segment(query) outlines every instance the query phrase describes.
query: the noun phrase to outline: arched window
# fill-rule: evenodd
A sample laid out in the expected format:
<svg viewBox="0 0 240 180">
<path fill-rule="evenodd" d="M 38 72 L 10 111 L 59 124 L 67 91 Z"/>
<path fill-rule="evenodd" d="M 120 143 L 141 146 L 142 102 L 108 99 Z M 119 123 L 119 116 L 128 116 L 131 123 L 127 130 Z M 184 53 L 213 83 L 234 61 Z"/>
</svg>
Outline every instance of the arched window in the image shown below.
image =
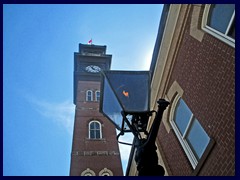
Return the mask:
<svg viewBox="0 0 240 180">
<path fill-rule="evenodd" d="M 99 102 L 100 100 L 100 91 L 98 89 L 95 93 L 95 100 Z"/>
<path fill-rule="evenodd" d="M 97 121 L 91 121 L 89 124 L 89 138 L 92 139 L 101 139 L 102 137 L 101 123 Z"/>
<path fill-rule="evenodd" d="M 86 93 L 86 101 L 93 101 L 93 92 L 91 90 L 87 90 Z"/>
<path fill-rule="evenodd" d="M 212 4 L 210 5 L 206 5 L 204 11 L 202 25 L 203 30 L 204 30 L 210 34 L 223 41 L 234 47 L 235 47 L 235 4 Z"/>
<path fill-rule="evenodd" d="M 197 165 L 208 145 L 210 141 L 210 138 L 201 125 L 188 106 L 185 102 L 181 97 L 177 96 L 175 101 L 172 105 L 176 105 L 173 111 L 173 118 L 170 122 L 174 130 L 174 131 L 178 138 L 187 156 L 193 167 L 195 169 Z"/>
</svg>

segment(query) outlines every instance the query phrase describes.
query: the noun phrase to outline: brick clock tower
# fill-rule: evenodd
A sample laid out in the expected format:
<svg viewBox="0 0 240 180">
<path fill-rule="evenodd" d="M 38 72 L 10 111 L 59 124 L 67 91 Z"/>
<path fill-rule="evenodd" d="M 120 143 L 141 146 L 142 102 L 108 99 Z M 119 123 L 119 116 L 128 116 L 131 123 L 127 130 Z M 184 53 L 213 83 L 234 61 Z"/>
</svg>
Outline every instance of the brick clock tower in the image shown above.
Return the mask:
<svg viewBox="0 0 240 180">
<path fill-rule="evenodd" d="M 99 112 L 100 88 L 100 71 L 110 69 L 112 55 L 106 54 L 106 46 L 92 45 L 79 44 L 79 52 L 74 52 L 74 92 L 75 116 L 72 149 L 71 155 L 70 176 L 123 176 L 123 172 L 121 162 L 119 149 L 116 137 L 116 131 L 114 125 Z"/>
</svg>

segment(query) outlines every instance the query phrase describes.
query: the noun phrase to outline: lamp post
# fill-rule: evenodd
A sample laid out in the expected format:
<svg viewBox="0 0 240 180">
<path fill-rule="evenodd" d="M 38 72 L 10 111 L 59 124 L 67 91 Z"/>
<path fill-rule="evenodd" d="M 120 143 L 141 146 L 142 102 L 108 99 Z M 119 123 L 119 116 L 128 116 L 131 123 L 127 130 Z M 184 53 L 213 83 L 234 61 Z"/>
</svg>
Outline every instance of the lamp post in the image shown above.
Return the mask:
<svg viewBox="0 0 240 180">
<path fill-rule="evenodd" d="M 117 135 L 117 139 L 125 133 L 131 132 L 134 136 L 135 139 L 134 144 L 124 143 L 126 142 L 119 142 L 124 144 L 133 145 L 136 149 L 135 161 L 136 161 L 138 173 L 139 176 L 163 176 L 165 172 L 163 167 L 158 164 L 158 159 L 155 142 L 159 128 L 163 113 L 166 108 L 170 103 L 163 99 L 158 100 L 158 111 L 150 111 L 149 104 L 150 106 L 150 75 L 149 71 L 102 71 L 101 76 L 101 89 L 100 108 L 100 112 L 104 114 L 115 126 L 121 132 Z M 151 127 L 149 131 L 147 131 L 147 127 L 149 119 L 155 112 L 155 117 Z"/>
</svg>

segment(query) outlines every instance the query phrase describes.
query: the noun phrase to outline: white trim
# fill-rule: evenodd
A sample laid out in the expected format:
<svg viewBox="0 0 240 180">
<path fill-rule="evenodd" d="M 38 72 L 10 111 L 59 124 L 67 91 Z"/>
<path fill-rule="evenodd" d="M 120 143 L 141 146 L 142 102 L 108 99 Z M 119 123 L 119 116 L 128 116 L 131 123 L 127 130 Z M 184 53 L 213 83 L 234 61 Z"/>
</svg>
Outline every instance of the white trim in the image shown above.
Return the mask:
<svg viewBox="0 0 240 180">
<path fill-rule="evenodd" d="M 194 115 L 192 114 L 188 123 L 186 127 L 186 130 L 183 135 L 183 138 L 186 138 L 186 136 L 189 131 L 189 129 L 191 125 L 194 118 Z"/>
<path fill-rule="evenodd" d="M 208 33 L 220 40 L 231 46 L 235 48 L 235 39 L 232 38 L 226 35 L 226 33 L 224 34 L 214 29 L 207 25 L 207 21 L 210 8 L 211 4 L 206 4 L 204 9 L 202 21 L 201 25 L 203 30 Z M 229 26 L 233 20 L 235 16 L 235 10 L 229 23 Z"/>
</svg>

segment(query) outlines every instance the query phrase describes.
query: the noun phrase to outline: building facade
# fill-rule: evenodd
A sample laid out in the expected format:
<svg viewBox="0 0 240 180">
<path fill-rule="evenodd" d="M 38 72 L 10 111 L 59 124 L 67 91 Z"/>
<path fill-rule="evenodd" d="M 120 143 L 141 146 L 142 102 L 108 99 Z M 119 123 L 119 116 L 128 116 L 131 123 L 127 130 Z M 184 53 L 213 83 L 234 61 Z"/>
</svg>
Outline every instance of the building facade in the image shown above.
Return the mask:
<svg viewBox="0 0 240 180">
<path fill-rule="evenodd" d="M 190 176 L 195 175 L 204 176 L 208 175 L 213 176 L 231 176 L 235 175 L 235 4 L 214 4 L 210 5 L 204 4 L 179 4 L 177 5 L 164 5 L 163 15 L 160 23 L 158 35 L 153 55 L 151 67 L 152 74 L 151 91 L 151 109 L 157 109 L 157 100 L 162 97 L 170 102 L 170 106 L 165 110 L 156 141 L 158 148 L 159 162 L 165 169 L 166 175 L 179 176 Z M 134 160 L 134 149 L 132 149 L 126 174 L 130 176 L 137 176 L 136 166 Z M 151 127 L 152 118 L 149 124 Z"/>
<path fill-rule="evenodd" d="M 74 52 L 74 95 L 75 113 L 74 130 L 73 135 L 71 159 L 70 172 L 70 176 L 122 176 L 123 174 L 118 144 L 116 138 L 116 131 L 114 125 L 99 112 L 100 90 L 100 70 L 110 70 L 111 60 L 112 56 L 107 54 L 106 53 L 106 46 L 89 45 L 79 44 L 79 52 Z"/>
</svg>

